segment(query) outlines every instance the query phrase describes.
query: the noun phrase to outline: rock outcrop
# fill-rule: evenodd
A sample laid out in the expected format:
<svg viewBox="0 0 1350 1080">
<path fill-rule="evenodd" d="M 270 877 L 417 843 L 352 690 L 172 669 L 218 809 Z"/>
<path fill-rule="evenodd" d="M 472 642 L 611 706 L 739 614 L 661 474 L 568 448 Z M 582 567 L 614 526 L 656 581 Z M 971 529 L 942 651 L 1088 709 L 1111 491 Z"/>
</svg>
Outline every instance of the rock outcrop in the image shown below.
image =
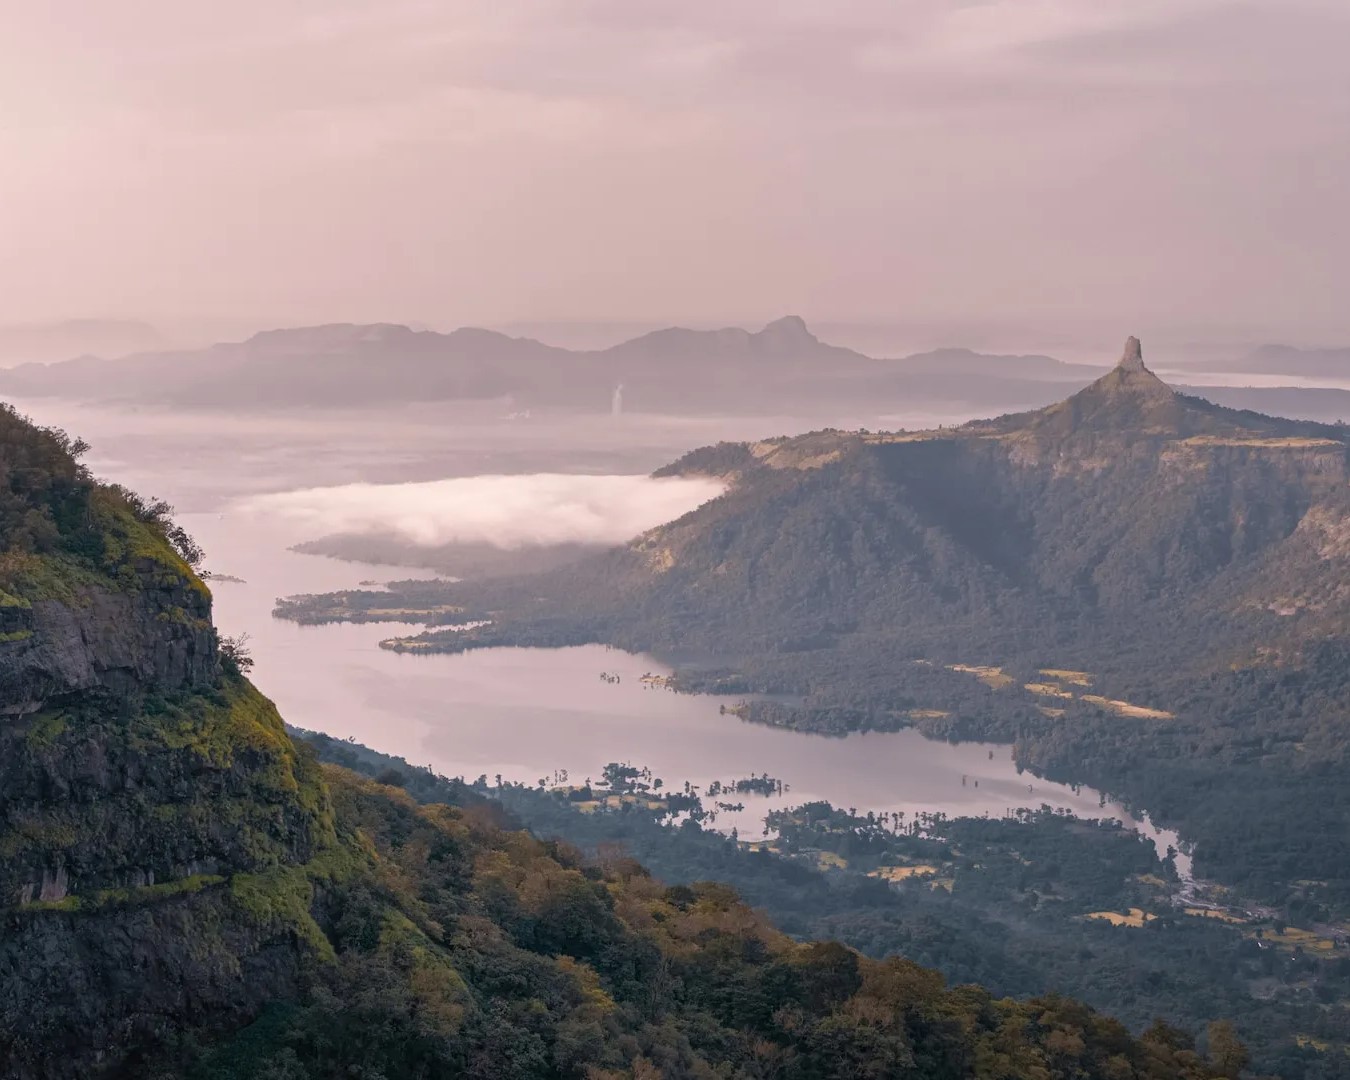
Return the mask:
<svg viewBox="0 0 1350 1080">
<path fill-rule="evenodd" d="M 1143 361 L 1141 341 L 1136 337 L 1132 336 L 1127 339 L 1124 352 L 1117 366 L 1121 371 L 1143 373 L 1148 371 Z"/>
<path fill-rule="evenodd" d="M 0 714 L 13 715 L 36 711 L 49 701 L 67 694 L 105 690 L 117 695 L 143 690 L 193 690 L 211 685 L 217 674 L 215 636 L 210 623 L 210 596 L 198 581 L 165 574 L 163 566 L 143 557 L 128 567 L 134 584 L 110 587 L 96 583 L 73 585 L 62 599 L 11 598 L 7 605 L 0 601 Z"/>
</svg>

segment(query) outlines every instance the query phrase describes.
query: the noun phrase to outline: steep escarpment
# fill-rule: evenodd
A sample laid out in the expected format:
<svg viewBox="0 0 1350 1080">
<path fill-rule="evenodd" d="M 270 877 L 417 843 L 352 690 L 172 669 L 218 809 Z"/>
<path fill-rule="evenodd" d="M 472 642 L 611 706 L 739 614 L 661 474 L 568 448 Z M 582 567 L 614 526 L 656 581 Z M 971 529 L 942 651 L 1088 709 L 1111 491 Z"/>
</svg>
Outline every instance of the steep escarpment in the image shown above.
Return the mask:
<svg viewBox="0 0 1350 1080">
<path fill-rule="evenodd" d="M 275 711 L 218 651 L 208 590 L 189 563 L 200 553 L 167 519 L 165 508 L 94 481 L 76 459 L 84 447 L 59 432 L 37 429 L 7 409 L 0 413 L 0 913 L 0 1060 L 13 1063 L 9 1075 L 77 1076 L 167 1035 L 247 1017 L 269 983 L 283 986 L 297 979 L 308 925 L 303 908 L 251 904 L 243 882 L 321 858 L 336 843 L 330 807 L 316 767 L 296 754 Z"/>
<path fill-rule="evenodd" d="M 209 592 L 175 553 L 152 533 L 113 492 L 94 489 L 89 494 L 90 530 L 100 530 L 98 554 L 82 558 L 67 552 L 37 554 L 13 550 L 0 557 L 0 687 L 5 713 L 19 716 L 66 694 L 106 691 L 116 695 L 150 690 L 169 691 L 199 689 L 213 684 L 217 671 Z"/>
</svg>

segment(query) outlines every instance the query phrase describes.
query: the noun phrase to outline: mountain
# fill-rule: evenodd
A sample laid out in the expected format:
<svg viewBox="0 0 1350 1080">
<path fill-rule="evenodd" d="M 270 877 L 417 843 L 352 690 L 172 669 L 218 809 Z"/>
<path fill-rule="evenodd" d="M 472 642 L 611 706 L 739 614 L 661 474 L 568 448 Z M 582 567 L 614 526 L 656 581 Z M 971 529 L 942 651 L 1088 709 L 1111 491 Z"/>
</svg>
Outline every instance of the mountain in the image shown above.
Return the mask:
<svg viewBox="0 0 1350 1080">
<path fill-rule="evenodd" d="M 823 343 L 809 329 L 804 320 L 797 316 L 787 316 L 770 323 L 757 333 L 735 328 L 706 331 L 672 328 L 652 332 L 604 350 L 601 355 L 619 363 L 658 364 L 679 363 L 694 357 L 711 370 L 728 363 L 808 364 L 829 359 L 846 363 L 866 362 L 870 359 L 852 350 Z"/>
<path fill-rule="evenodd" d="M 495 582 L 409 585 L 398 607 L 449 605 L 492 621 L 471 631 L 439 631 L 386 643 L 394 649 L 453 652 L 481 646 L 607 643 L 672 659 L 683 687 L 750 697 L 737 714 L 781 726 L 828 732 L 916 725 L 933 735 L 1014 741 L 1019 761 L 1061 780 L 1088 783 L 1139 805 L 1195 842 L 1198 871 L 1270 903 L 1285 902 L 1311 880 L 1327 918 L 1350 915 L 1350 842 L 1350 804 L 1339 771 L 1350 763 L 1350 678 L 1350 434 L 1343 428 L 1234 411 L 1172 390 L 1148 369 L 1133 338 L 1116 368 L 1079 392 L 1047 408 L 935 431 L 872 433 L 833 431 L 696 450 L 657 475 L 713 474 L 729 481 L 728 493 L 624 546 L 552 574 Z M 308 620 L 350 616 L 365 600 L 345 593 L 341 611 L 313 597 L 280 606 L 278 614 Z"/>
<path fill-rule="evenodd" d="M 721 885 L 665 887 L 622 856 L 589 861 L 574 849 L 514 831 L 483 797 L 445 783 L 452 805 L 419 805 L 399 788 L 399 774 L 370 780 L 317 762 L 311 749 L 291 742 L 273 706 L 247 681 L 248 657 L 237 642 L 220 641 L 211 623 L 211 594 L 194 568 L 203 554 L 158 505 L 93 480 L 77 459 L 88 447 L 59 431 L 38 429 L 8 409 L 0 411 L 0 1044 L 0 1073 L 16 1080 L 99 1077 L 312 1078 L 343 1076 L 646 1078 L 907 1076 L 1169 1078 L 1233 1077 L 1246 1056 L 1225 1027 L 1202 1058 L 1187 1035 L 1158 1022 L 1137 1040 L 1121 1025 L 1067 999 L 997 1000 L 975 987 L 945 990 L 938 975 L 900 958 L 871 961 L 836 943 L 798 943 L 777 932 Z"/>
<path fill-rule="evenodd" d="M 571 351 L 486 330 L 466 328 L 444 334 L 391 324 L 337 325 L 267 331 L 238 343 L 219 344 L 203 350 L 139 353 L 112 362 L 89 357 L 50 364 L 25 364 L 0 374 L 0 389 L 10 394 L 185 407 L 363 406 L 406 402 L 511 400 L 515 405 L 610 413 L 617 390 L 625 410 L 647 412 L 820 409 L 959 402 L 1038 404 L 1055 395 L 1045 384 L 1084 382 L 1098 371 L 1041 357 L 983 356 L 962 349 L 901 360 L 878 360 L 820 341 L 799 317 L 785 317 L 754 333 L 737 327 L 707 332 L 670 327 L 603 350 Z"/>
<path fill-rule="evenodd" d="M 787 316 L 754 333 L 737 327 L 717 330 L 664 329 L 603 349 L 578 352 L 488 330 L 464 328 L 446 334 L 394 324 L 337 324 L 260 332 L 243 342 L 218 344 L 205 349 L 123 353 L 155 340 L 148 328 L 91 325 L 81 348 L 60 349 L 58 333 L 38 353 L 15 352 L 14 359 L 46 359 L 78 351 L 93 354 L 59 362 L 29 362 L 0 372 L 0 390 L 21 397 L 53 396 L 126 404 L 195 408 L 363 407 L 428 402 L 507 402 L 512 409 L 545 408 L 593 414 L 610 413 L 616 404 L 630 412 L 752 413 L 821 416 L 929 411 L 972 413 L 987 408 L 1039 408 L 1098 377 L 1104 369 L 1043 356 L 984 354 L 961 348 L 946 348 L 895 359 L 877 359 L 821 341 L 799 316 Z M 1350 392 L 1331 389 L 1194 386 L 1188 391 L 1221 404 L 1331 422 L 1350 417 Z M 1236 370 L 1344 377 L 1350 367 L 1333 349 L 1309 368 L 1287 363 L 1280 348 L 1268 347 Z M 6 336 L 0 329 L 0 361 Z"/>
<path fill-rule="evenodd" d="M 87 354 L 103 356 L 118 356 L 162 346 L 162 338 L 158 331 L 144 323 L 131 321 L 86 319 L 46 323 L 0 325 L 0 365 L 23 363 L 47 363 Z"/>
<path fill-rule="evenodd" d="M 628 628 L 635 596 L 657 620 L 643 630 L 643 648 L 669 648 L 684 640 L 714 636 L 705 620 L 722 610 L 739 651 L 770 646 L 786 618 L 807 630 L 874 628 L 895 632 L 896 604 L 923 599 L 924 623 L 915 638 L 928 642 L 949 623 L 967 648 L 983 647 L 964 623 L 973 605 L 989 602 L 1029 613 L 1053 604 L 1062 615 L 1090 618 L 1103 609 L 1199 594 L 1305 535 L 1309 514 L 1341 512 L 1349 435 L 1343 428 L 1232 410 L 1173 391 L 1144 365 L 1139 344 L 1132 338 L 1120 364 L 1080 392 L 1048 408 L 934 431 L 879 433 L 827 431 L 751 444 L 722 444 L 693 452 L 655 475 L 707 474 L 732 481 L 728 494 L 587 564 L 587 581 L 568 590 L 566 576 L 529 581 L 528 589 L 556 583 L 560 603 L 578 591 L 594 592 L 582 609 L 596 612 L 617 601 Z M 1023 629 L 982 629 L 991 644 L 1017 639 Z M 1063 634 L 1066 647 L 1083 651 L 1076 629 Z M 683 620 L 658 613 L 689 607 Z"/>
<path fill-rule="evenodd" d="M 87 357 L 50 365 L 25 364 L 0 374 L 0 385 L 16 395 L 49 396 L 194 407 L 237 407 L 241 405 L 345 405 L 414 400 L 484 399 L 503 397 L 520 388 L 511 368 L 549 367 L 567 354 L 539 343 L 470 328 L 445 335 L 390 324 L 334 325 L 260 332 L 243 342 L 214 345 L 202 351 L 140 353 L 112 361 Z"/>
<path fill-rule="evenodd" d="M 1012 375 L 1020 378 L 1064 382 L 1076 379 L 1090 380 L 1100 375 L 1101 369 L 1090 365 L 1072 364 L 1039 354 L 1026 355 L 992 354 L 981 353 L 965 348 L 948 347 L 910 355 L 897 363 L 909 375 L 936 375 L 984 378 L 1007 378 Z"/>
<path fill-rule="evenodd" d="M 74 458 L 84 447 L 60 433 L 36 429 L 7 409 L 0 413 L 0 706 L 0 891 L 5 929 L 0 938 L 0 1057 L 6 1077 L 90 1075 L 100 1063 L 120 1064 L 131 1049 L 163 1038 L 170 1024 L 182 1030 L 247 1021 L 268 995 L 299 987 L 302 955 L 294 946 L 314 925 L 295 896 L 337 844 L 329 798 L 316 766 L 296 753 L 269 702 L 222 664 L 210 618 L 210 594 L 182 555 L 195 555 L 189 543 L 174 549 L 161 509 L 93 481 Z"/>
</svg>

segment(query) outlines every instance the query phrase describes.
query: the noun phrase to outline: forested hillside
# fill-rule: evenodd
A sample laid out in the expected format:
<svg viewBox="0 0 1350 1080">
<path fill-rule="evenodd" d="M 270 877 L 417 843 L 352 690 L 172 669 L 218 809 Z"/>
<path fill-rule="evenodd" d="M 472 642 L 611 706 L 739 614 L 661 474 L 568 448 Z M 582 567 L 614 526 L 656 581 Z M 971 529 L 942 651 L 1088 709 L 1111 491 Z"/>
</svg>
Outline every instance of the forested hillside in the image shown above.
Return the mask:
<svg viewBox="0 0 1350 1080">
<path fill-rule="evenodd" d="M 710 785 L 692 799 L 681 797 L 678 819 L 661 802 L 605 797 L 588 785 L 551 787 L 445 777 L 361 746 L 312 732 L 295 733 L 326 760 L 400 787 L 420 802 L 494 806 L 541 837 L 560 837 L 606 862 L 632 856 L 670 884 L 723 880 L 798 940 L 833 937 L 876 958 L 898 954 L 941 971 L 951 984 L 980 983 L 997 995 L 1036 996 L 1052 989 L 1079 998 L 1143 1031 L 1157 1015 L 1202 1041 L 1210 1025 L 1229 1017 L 1251 1051 L 1253 1071 L 1298 1080 L 1350 1076 L 1350 1012 L 1336 1004 L 1350 995 L 1350 962 L 1326 926 L 1314 932 L 1312 905 L 1300 899 L 1255 920 L 1237 906 L 1226 910 L 1191 893 L 1182 901 L 1174 871 L 1146 839 L 1115 822 L 1089 822 L 1042 809 L 1000 819 L 922 815 L 918 821 L 812 803 L 770 814 L 771 838 L 726 835 L 715 828 L 718 796 Z M 604 771 L 609 780 L 639 784 L 643 778 L 615 763 Z M 755 795 L 735 796 L 754 807 Z"/>
</svg>

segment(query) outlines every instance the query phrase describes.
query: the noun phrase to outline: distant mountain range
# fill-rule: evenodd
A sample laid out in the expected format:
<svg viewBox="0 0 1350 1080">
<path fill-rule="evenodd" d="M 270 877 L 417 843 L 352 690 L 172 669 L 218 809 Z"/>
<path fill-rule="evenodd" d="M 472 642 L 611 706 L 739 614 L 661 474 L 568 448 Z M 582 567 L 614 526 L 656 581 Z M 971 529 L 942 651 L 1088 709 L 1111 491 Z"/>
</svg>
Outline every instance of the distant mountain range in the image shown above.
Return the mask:
<svg viewBox="0 0 1350 1080">
<path fill-rule="evenodd" d="M 517 407 L 571 408 L 599 414 L 617 408 L 640 412 L 705 411 L 773 412 L 794 407 L 921 400 L 1022 402 L 1041 399 L 1043 382 L 1073 384 L 1100 372 L 1043 356 L 987 356 L 964 350 L 943 350 L 899 360 L 879 360 L 820 341 L 799 317 L 786 317 L 753 332 L 737 328 L 709 331 L 674 328 L 652 332 L 603 350 L 572 351 L 487 330 L 466 328 L 443 334 L 390 324 L 336 325 L 262 332 L 241 343 L 218 344 L 206 349 L 139 353 L 111 361 L 87 357 L 51 364 L 26 364 L 0 373 L 0 390 L 15 396 L 56 396 L 184 407 L 352 406 L 413 401 L 508 400 Z"/>
<path fill-rule="evenodd" d="M 1100 375 L 1106 368 L 1065 362 L 1043 355 L 997 355 L 950 347 L 893 359 L 879 359 L 819 340 L 800 317 L 788 316 L 755 331 L 670 328 L 648 333 L 608 348 L 578 351 L 484 329 L 464 328 L 445 333 L 393 324 L 337 324 L 260 332 L 244 341 L 188 350 L 137 351 L 112 361 L 93 356 L 0 369 L 0 392 L 16 397 L 65 397 L 89 401 L 185 408 L 367 407 L 371 405 L 457 401 L 498 404 L 509 411 L 552 409 L 595 415 L 609 412 L 790 415 L 816 417 L 926 411 L 951 415 L 1021 410 L 1045 406 Z M 1196 386 L 1185 389 L 1219 403 L 1327 422 L 1350 418 L 1350 391 L 1288 387 L 1270 388 Z M 1350 350 L 1304 353 L 1272 346 L 1233 362 L 1206 361 L 1208 370 L 1350 377 Z M 154 332 L 137 324 L 63 324 L 65 338 L 53 328 L 42 347 L 49 356 L 61 341 L 142 340 Z"/>
<path fill-rule="evenodd" d="M 1194 369 L 1245 374 L 1264 374 L 1315 379 L 1350 380 L 1350 347 L 1336 348 L 1302 349 L 1280 344 L 1267 344 L 1234 359 L 1211 359 L 1191 365 Z"/>
</svg>

